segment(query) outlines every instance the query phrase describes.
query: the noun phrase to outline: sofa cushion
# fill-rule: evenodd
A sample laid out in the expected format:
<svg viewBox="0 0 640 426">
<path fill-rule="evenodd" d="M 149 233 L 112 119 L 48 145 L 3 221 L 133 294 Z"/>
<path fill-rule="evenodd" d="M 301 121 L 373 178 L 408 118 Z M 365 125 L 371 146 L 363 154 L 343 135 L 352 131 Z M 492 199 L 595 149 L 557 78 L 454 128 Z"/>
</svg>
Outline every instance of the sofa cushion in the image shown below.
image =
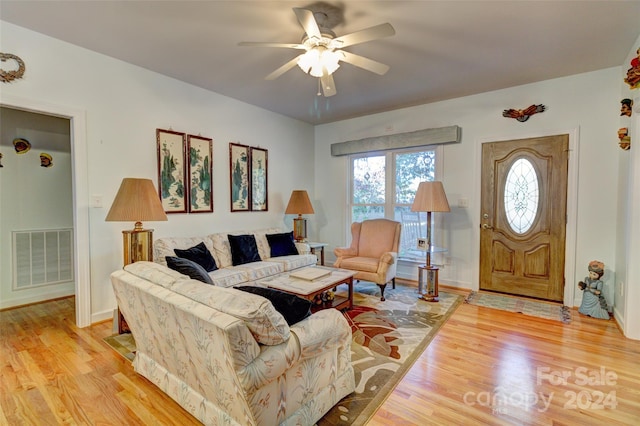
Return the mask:
<svg viewBox="0 0 640 426">
<path fill-rule="evenodd" d="M 154 252 L 153 257 L 154 261 L 163 265 L 166 266 L 165 256 L 176 256 L 174 249 L 187 249 L 203 242 L 212 255 L 219 269 L 221 265 L 220 259 L 216 256 L 212 239 L 208 236 L 184 237 L 164 237 L 154 238 L 153 245 Z"/>
<path fill-rule="evenodd" d="M 187 249 L 173 249 L 177 257 L 188 259 L 199 264 L 208 272 L 218 269 L 215 261 L 210 252 L 203 242 Z"/>
<path fill-rule="evenodd" d="M 281 313 L 289 325 L 295 324 L 311 315 L 311 302 L 298 296 L 275 289 L 252 286 L 237 286 L 236 289 L 255 294 L 263 297 L 269 300 L 277 311 Z"/>
<path fill-rule="evenodd" d="M 292 255 L 297 255 L 299 254 L 293 239 L 293 231 L 286 233 L 270 234 L 266 234 L 267 239 L 270 247 L 270 253 L 271 257 L 278 257 Z"/>
<path fill-rule="evenodd" d="M 170 256 L 166 256 L 166 260 L 168 267 L 185 275 L 187 275 L 191 278 L 209 284 L 213 284 L 212 280 L 205 269 L 199 264 L 186 258 Z"/>
<path fill-rule="evenodd" d="M 231 269 L 243 271 L 248 278 L 248 281 L 253 281 L 277 275 L 285 271 L 283 264 L 279 262 L 271 261 L 261 261 L 259 262 L 252 262 L 232 267 Z"/>
<path fill-rule="evenodd" d="M 233 266 L 247 263 L 256 262 L 262 261 L 261 260 L 256 243 L 255 236 L 250 234 L 245 234 L 243 235 L 228 235 L 228 238 L 231 250 Z"/>
<path fill-rule="evenodd" d="M 303 255 L 296 255 L 275 257 L 269 259 L 269 262 L 278 263 L 282 265 L 284 271 L 290 271 L 307 266 L 315 265 L 317 263 L 317 259 L 316 255 L 312 254 L 305 254 Z"/>
</svg>

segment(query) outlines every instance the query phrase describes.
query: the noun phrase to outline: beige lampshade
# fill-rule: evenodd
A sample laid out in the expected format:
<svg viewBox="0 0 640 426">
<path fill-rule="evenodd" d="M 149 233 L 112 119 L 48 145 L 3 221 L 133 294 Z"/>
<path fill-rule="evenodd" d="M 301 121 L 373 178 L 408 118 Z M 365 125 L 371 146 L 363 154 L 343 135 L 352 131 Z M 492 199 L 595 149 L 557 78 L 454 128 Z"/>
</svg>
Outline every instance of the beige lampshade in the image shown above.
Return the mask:
<svg viewBox="0 0 640 426">
<path fill-rule="evenodd" d="M 289 202 L 285 211 L 285 214 L 315 214 L 306 190 L 293 190 Z"/>
<path fill-rule="evenodd" d="M 168 220 L 159 197 L 159 195 L 150 179 L 128 178 L 124 178 L 111 207 L 106 217 L 105 221 L 132 221 L 136 222 L 136 229 L 142 229 L 142 221 L 166 221 Z"/>
<path fill-rule="evenodd" d="M 447 199 L 442 182 L 438 181 L 428 181 L 420 183 L 411 209 L 412 212 L 449 212 L 450 208 Z"/>
</svg>

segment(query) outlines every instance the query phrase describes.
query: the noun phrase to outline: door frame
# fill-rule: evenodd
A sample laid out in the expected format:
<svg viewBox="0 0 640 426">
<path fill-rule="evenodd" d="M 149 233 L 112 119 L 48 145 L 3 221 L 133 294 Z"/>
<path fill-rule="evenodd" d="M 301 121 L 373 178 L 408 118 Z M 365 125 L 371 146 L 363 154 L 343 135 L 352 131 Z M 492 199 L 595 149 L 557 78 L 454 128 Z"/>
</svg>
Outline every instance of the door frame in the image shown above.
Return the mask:
<svg viewBox="0 0 640 426">
<path fill-rule="evenodd" d="M 86 327 L 91 325 L 90 259 L 89 252 L 90 248 L 89 239 L 89 211 L 87 149 L 86 130 L 86 111 L 70 107 L 46 103 L 38 100 L 22 98 L 3 94 L 0 100 L 0 105 L 5 107 L 68 119 L 70 120 L 71 133 L 70 138 L 72 165 L 73 223 L 74 233 L 74 263 L 76 310 L 75 321 L 77 327 Z"/>
<path fill-rule="evenodd" d="M 481 209 L 480 202 L 482 166 L 482 145 L 485 143 L 498 142 L 539 137 L 544 137 L 562 134 L 569 134 L 569 152 L 567 176 L 567 216 L 565 246 L 565 263 L 564 272 L 565 280 L 563 302 L 565 306 L 574 307 L 574 292 L 577 235 L 577 206 L 579 139 L 579 127 L 567 130 L 542 130 L 538 132 L 516 133 L 507 135 L 503 134 L 476 140 L 475 161 L 475 194 L 477 194 L 476 210 L 472 217 L 472 228 L 473 232 L 472 243 L 474 248 L 472 256 L 473 276 L 477 284 L 475 290 L 479 290 L 480 268 L 480 223 Z"/>
</svg>

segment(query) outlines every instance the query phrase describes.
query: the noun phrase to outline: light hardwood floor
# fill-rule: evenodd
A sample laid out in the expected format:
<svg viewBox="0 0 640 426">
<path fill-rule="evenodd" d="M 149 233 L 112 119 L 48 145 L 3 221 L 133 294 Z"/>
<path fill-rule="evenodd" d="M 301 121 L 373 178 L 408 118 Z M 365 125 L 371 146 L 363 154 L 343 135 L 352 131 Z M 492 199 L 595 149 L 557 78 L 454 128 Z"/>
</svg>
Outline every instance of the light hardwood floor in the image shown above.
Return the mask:
<svg viewBox="0 0 640 426">
<path fill-rule="evenodd" d="M 505 425 L 510 424 L 533 425 L 638 425 L 640 420 L 640 342 L 624 338 L 613 321 L 597 320 L 581 316 L 573 310 L 571 325 L 463 304 L 442 328 L 424 353 L 371 420 L 368 425 Z M 74 298 L 67 298 L 0 312 L 0 424 L 17 425 L 45 425 L 68 424 L 97 425 L 186 425 L 199 423 L 148 381 L 134 373 L 130 363 L 107 346 L 101 339 L 113 333 L 111 321 L 78 330 L 74 324 Z"/>
</svg>

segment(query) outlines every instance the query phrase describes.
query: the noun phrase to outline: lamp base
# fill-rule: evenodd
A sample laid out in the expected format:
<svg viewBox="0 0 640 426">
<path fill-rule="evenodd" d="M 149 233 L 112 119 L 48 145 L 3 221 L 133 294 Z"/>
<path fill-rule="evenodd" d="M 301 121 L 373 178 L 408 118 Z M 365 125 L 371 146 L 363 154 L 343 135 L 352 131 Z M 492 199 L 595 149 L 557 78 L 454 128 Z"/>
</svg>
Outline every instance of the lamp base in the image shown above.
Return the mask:
<svg viewBox="0 0 640 426">
<path fill-rule="evenodd" d="M 124 263 L 125 266 L 132 263 L 140 261 L 153 261 L 153 229 L 144 229 L 136 223 L 136 228 L 132 230 L 127 230 L 123 231 L 123 241 Z M 118 307 L 117 314 L 117 322 L 118 334 L 128 333 L 130 330 L 125 318 Z"/>
<path fill-rule="evenodd" d="M 418 266 L 418 287 L 419 299 L 429 302 L 439 302 L 438 287 L 438 276 L 439 268 L 429 265 Z"/>
<path fill-rule="evenodd" d="M 418 299 L 428 302 L 439 302 L 439 297 L 435 296 L 431 296 L 423 295 Z"/>
<path fill-rule="evenodd" d="M 153 229 L 135 229 L 133 230 L 127 230 L 123 231 L 123 238 L 124 266 L 138 261 L 153 261 Z"/>
<path fill-rule="evenodd" d="M 293 235 L 296 242 L 304 242 L 307 237 L 307 223 L 306 219 L 301 217 L 293 218 Z"/>
</svg>

